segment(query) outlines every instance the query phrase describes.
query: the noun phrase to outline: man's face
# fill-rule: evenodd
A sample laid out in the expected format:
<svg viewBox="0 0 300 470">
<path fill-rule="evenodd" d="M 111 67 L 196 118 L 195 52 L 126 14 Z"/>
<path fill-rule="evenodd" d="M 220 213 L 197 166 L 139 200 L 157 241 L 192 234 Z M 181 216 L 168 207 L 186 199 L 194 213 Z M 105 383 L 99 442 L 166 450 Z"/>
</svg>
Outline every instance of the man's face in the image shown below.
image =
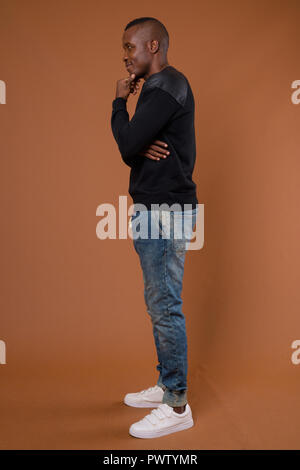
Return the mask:
<svg viewBox="0 0 300 470">
<path fill-rule="evenodd" d="M 138 29 L 135 25 L 124 32 L 122 40 L 122 44 L 124 52 L 123 59 L 127 70 L 130 74 L 133 73 L 136 75 L 136 78 L 142 78 L 148 71 L 149 67 L 151 63 L 152 56 L 148 49 L 147 42 L 145 38 L 145 32 L 142 28 Z"/>
</svg>

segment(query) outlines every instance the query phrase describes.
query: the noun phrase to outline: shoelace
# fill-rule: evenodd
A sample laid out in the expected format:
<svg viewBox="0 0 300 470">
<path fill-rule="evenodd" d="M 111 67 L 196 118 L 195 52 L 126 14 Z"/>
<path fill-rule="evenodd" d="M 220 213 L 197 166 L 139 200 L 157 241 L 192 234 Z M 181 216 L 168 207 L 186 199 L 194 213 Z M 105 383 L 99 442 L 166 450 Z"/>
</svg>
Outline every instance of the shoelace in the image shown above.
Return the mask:
<svg viewBox="0 0 300 470">
<path fill-rule="evenodd" d="M 166 404 L 160 404 L 157 408 L 153 409 L 150 414 L 146 415 L 145 418 L 146 419 L 153 424 L 157 423 L 161 420 L 165 418 L 170 416 L 172 412 L 172 408 L 170 407 Z"/>
</svg>

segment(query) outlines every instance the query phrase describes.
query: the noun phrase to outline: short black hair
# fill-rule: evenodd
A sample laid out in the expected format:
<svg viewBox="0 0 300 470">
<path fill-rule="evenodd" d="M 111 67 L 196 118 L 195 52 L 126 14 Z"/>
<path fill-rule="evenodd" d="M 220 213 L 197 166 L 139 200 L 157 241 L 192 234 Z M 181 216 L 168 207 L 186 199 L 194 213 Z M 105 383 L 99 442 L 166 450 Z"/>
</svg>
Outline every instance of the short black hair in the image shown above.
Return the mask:
<svg viewBox="0 0 300 470">
<path fill-rule="evenodd" d="M 129 22 L 126 26 L 124 30 L 125 31 L 131 27 L 136 25 L 145 23 L 147 22 L 152 23 L 153 27 L 154 30 L 158 37 L 157 38 L 159 41 L 161 47 L 162 47 L 164 54 L 166 54 L 169 46 L 169 35 L 167 30 L 163 23 L 158 20 L 158 19 L 151 17 L 141 17 L 133 20 Z"/>
</svg>

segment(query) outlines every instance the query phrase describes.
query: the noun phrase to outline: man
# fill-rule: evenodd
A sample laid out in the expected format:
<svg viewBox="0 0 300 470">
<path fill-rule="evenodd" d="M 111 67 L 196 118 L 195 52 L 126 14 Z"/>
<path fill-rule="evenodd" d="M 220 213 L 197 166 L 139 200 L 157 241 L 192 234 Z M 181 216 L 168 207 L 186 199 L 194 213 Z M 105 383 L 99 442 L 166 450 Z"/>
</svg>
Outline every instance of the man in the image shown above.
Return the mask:
<svg viewBox="0 0 300 470">
<path fill-rule="evenodd" d="M 181 296 L 186 244 L 192 235 L 198 209 L 196 186 L 192 179 L 196 155 L 194 121 L 194 97 L 188 81 L 184 75 L 168 63 L 167 56 L 169 36 L 164 24 L 152 17 L 141 17 L 128 23 L 123 34 L 124 61 L 130 76 L 117 82 L 111 120 L 112 131 L 124 162 L 131 168 L 129 192 L 133 199 L 135 212 L 131 218 L 131 224 L 135 230 L 138 222 L 149 227 L 150 221 L 158 233 L 158 238 L 147 233 L 145 237 L 133 239 L 134 247 L 139 256 L 144 278 L 144 293 L 147 310 L 151 318 L 158 359 L 159 378 L 156 385 L 140 392 L 126 394 L 124 401 L 126 405 L 137 407 L 151 407 L 155 409 L 141 420 L 131 425 L 129 433 L 135 437 L 146 438 L 157 437 L 189 428 L 194 425 L 190 406 L 187 401 L 187 345 L 184 314 L 181 309 Z M 142 77 L 144 81 L 133 118 L 129 121 L 126 104 L 130 93 L 136 94 Z M 182 236 L 182 219 L 189 226 Z M 152 209 L 162 204 L 164 209 Z"/>
</svg>

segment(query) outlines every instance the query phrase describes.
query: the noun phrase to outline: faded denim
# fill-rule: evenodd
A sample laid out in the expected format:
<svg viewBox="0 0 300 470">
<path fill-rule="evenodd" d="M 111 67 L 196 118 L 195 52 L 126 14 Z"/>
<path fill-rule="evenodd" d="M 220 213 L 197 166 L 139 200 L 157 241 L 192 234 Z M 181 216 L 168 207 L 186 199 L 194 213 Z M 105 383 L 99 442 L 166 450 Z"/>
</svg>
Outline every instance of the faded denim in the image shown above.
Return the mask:
<svg viewBox="0 0 300 470">
<path fill-rule="evenodd" d="M 182 309 L 182 301 L 181 297 L 186 249 L 192 234 L 198 211 L 198 206 L 196 209 L 181 211 L 167 211 L 159 209 L 153 210 L 135 210 L 130 220 L 132 229 L 134 248 L 138 255 L 143 274 L 144 286 L 144 295 L 147 311 L 151 319 L 158 360 L 156 368 L 159 373 L 157 384 L 163 388 L 164 393 L 162 402 L 174 407 L 184 406 L 187 402 L 187 341 L 185 319 Z"/>
</svg>

